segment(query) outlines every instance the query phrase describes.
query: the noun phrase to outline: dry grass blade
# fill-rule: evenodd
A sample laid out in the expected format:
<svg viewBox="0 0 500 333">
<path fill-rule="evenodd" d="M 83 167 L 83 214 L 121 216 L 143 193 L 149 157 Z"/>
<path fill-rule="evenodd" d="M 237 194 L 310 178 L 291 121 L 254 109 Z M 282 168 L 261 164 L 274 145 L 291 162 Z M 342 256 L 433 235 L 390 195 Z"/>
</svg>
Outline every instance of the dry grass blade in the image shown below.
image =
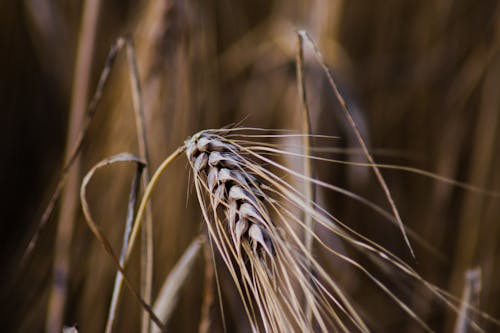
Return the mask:
<svg viewBox="0 0 500 333">
<path fill-rule="evenodd" d="M 123 268 L 125 256 L 127 250 L 134 217 L 134 213 L 137 200 L 137 197 L 140 185 L 140 180 L 145 165 L 140 162 L 137 166 L 137 171 L 132 182 L 129 198 L 126 221 L 124 230 L 121 253 L 120 254 L 120 264 Z M 123 277 L 121 273 L 117 272 L 114 283 L 113 293 L 111 299 L 108 317 L 106 324 L 105 332 L 109 333 L 112 332 L 120 298 L 123 281 Z M 147 303 L 148 300 L 144 299 Z"/>
<path fill-rule="evenodd" d="M 164 323 L 167 323 L 177 302 L 178 294 L 181 288 L 186 281 L 189 274 L 192 270 L 195 261 L 205 240 L 203 236 L 199 236 L 191 243 L 177 263 L 171 271 L 162 286 L 153 306 L 154 312 L 157 313 Z M 152 333 L 160 333 L 161 331 L 156 327 L 152 329 Z"/>
<path fill-rule="evenodd" d="M 80 172 L 80 164 L 77 156 L 74 165 L 68 170 L 67 183 L 62 191 L 61 208 L 59 213 L 55 245 L 53 270 L 54 278 L 47 310 L 46 331 L 50 333 L 58 333 L 62 327 L 67 295 L 70 260 L 69 256 L 72 239 L 75 215 L 78 205 L 78 188 Z M 71 97 L 70 116 L 67 137 L 65 163 L 67 164 L 71 158 L 71 149 L 78 141 L 78 134 L 84 120 L 88 99 L 88 95 L 97 24 L 100 8 L 100 0 L 87 0 L 84 5 L 83 14 L 81 20 L 81 28 L 78 42 L 77 59 L 76 57 Z"/>
<path fill-rule="evenodd" d="M 144 164 L 138 157 L 127 153 L 123 153 L 106 159 L 97 164 L 87 173 L 82 182 L 80 190 L 80 198 L 82 207 L 85 217 L 85 219 L 90 229 L 99 242 L 111 258 L 119 271 L 123 275 L 123 280 L 129 289 L 141 304 L 144 309 L 149 313 L 153 322 L 164 331 L 165 328 L 163 322 L 157 317 L 150 305 L 146 303 L 140 294 L 132 284 L 118 258 L 115 254 L 110 243 L 106 237 L 92 217 L 86 197 L 86 192 L 87 186 L 96 171 L 101 168 L 114 163 L 122 162 Z M 125 265 L 127 256 L 125 254 Z M 130 249 L 131 245 L 127 248 Z M 132 241 L 133 232 L 131 238 Z"/>
<path fill-rule="evenodd" d="M 125 40 L 120 38 L 111 48 L 107 57 L 104 68 L 101 74 L 94 94 L 89 104 L 87 111 L 71 147 L 68 151 L 64 166 L 54 191 L 50 197 L 48 202 L 42 214 L 34 232 L 23 254 L 13 279 L 14 281 L 17 275 L 22 271 L 36 246 L 41 233 L 47 224 L 58 201 L 64 189 L 70 174 L 72 167 L 77 163 L 83 143 L 87 135 L 89 127 L 96 113 L 98 104 L 100 100 L 106 83 L 109 77 L 110 71 L 118 53 L 123 47 Z"/>
<path fill-rule="evenodd" d="M 127 40 L 127 55 L 131 76 L 131 88 L 133 100 L 139 154 L 142 159 L 150 166 L 150 162 L 148 144 L 146 133 L 145 117 L 142 97 L 140 79 L 134 48 L 131 40 Z M 154 255 L 153 251 L 154 247 L 153 240 L 154 239 L 152 205 L 150 201 L 147 207 L 145 226 L 142 230 L 141 265 L 141 292 L 147 303 L 151 302 L 153 278 L 153 265 Z M 148 333 L 150 320 L 145 310 L 142 317 L 142 333 Z M 145 188 L 150 181 L 149 169 L 146 168 L 142 176 L 142 183 Z"/>
<path fill-rule="evenodd" d="M 97 106 L 100 100 L 114 63 L 119 52 L 126 46 L 131 73 L 131 81 L 136 119 L 140 156 L 144 161 L 148 162 L 148 157 L 147 142 L 145 133 L 144 116 L 144 112 L 142 106 L 140 87 L 133 48 L 129 39 L 125 38 L 119 38 L 112 46 L 105 62 L 104 68 L 101 74 L 94 94 L 89 104 L 88 109 L 77 136 L 69 152 L 57 184 L 42 215 L 35 231 L 29 242 L 27 247 L 21 259 L 17 274 L 21 271 L 34 250 L 41 233 L 47 223 L 62 192 L 66 183 L 70 170 L 77 160 L 90 125 L 97 110 Z M 140 272 L 147 272 L 142 281 L 146 281 L 143 291 L 146 301 L 150 301 L 152 281 L 152 218 L 149 206 L 146 215 L 146 219 L 147 241 L 146 260 L 145 268 Z M 148 183 L 149 179 L 147 169 L 142 173 L 144 186 Z M 145 326 L 149 325 L 149 318 L 147 318 Z M 121 289 L 121 283 L 119 283 L 117 288 Z M 115 290 L 114 295 L 120 292 Z"/>
<path fill-rule="evenodd" d="M 301 107 L 303 141 L 303 156 L 310 156 L 311 138 L 312 130 L 305 86 L 304 68 L 303 45 L 303 36 L 299 33 L 297 34 L 298 42 L 298 50 L 296 62 L 297 64 L 297 80 L 300 103 Z M 311 182 L 306 182 L 305 187 L 305 196 L 307 202 L 315 202 L 314 193 L 314 184 Z M 313 178 L 312 174 L 311 159 L 304 157 L 304 175 L 308 178 Z M 304 216 L 306 226 L 308 226 L 311 230 L 315 230 L 312 224 L 312 217 L 308 214 Z M 311 253 L 312 249 L 312 238 L 308 232 L 305 242 L 306 247 Z"/>
<path fill-rule="evenodd" d="M 129 68 L 129 72 L 136 128 L 137 140 L 139 148 L 139 157 L 149 165 L 150 163 L 146 131 L 144 110 L 142 98 L 140 79 L 133 43 L 130 37 L 123 37 L 118 39 L 117 44 L 125 47 L 126 51 Z M 153 229 L 152 206 L 150 201 L 146 207 L 145 226 L 142 230 L 141 255 L 141 292 L 146 302 L 150 303 L 152 290 L 153 276 Z M 149 332 L 149 320 L 147 312 L 144 312 L 142 318 L 142 332 L 145 333 Z M 146 188 L 150 178 L 147 166 L 142 174 L 142 184 Z"/>
<path fill-rule="evenodd" d="M 166 171 L 167 167 L 183 153 L 185 149 L 185 146 L 181 146 L 163 161 L 161 165 L 157 169 L 153 175 L 144 192 L 143 196 L 139 205 L 130 238 L 130 243 L 125 258 L 125 266 L 126 266 L 130 257 L 142 223 L 142 220 L 153 191 L 159 180 L 162 174 Z"/>
<path fill-rule="evenodd" d="M 303 36 L 298 32 L 297 37 L 298 46 L 296 62 L 297 82 L 302 120 L 303 146 L 303 155 L 308 156 L 312 154 L 310 153 L 312 129 L 305 85 L 304 68 L 303 43 Z M 304 217 L 304 221 L 307 229 L 311 230 L 311 232 L 305 232 L 305 245 L 308 252 L 312 254 L 313 244 L 313 236 L 314 228 L 312 216 L 306 212 Z M 306 181 L 304 185 L 306 203 L 311 207 L 316 200 L 315 195 L 315 187 L 314 182 Z M 311 162 L 311 159 L 304 157 L 303 159 L 304 175 L 311 180 L 313 178 Z M 309 320 L 312 321 L 312 310 L 308 303 L 306 303 L 306 313 Z"/>
<path fill-rule="evenodd" d="M 110 71 L 118 53 L 123 45 L 123 40 L 120 39 L 112 46 L 108 55 L 95 92 L 90 103 L 84 120 L 73 145 L 63 167 L 56 186 L 44 210 L 36 228 L 23 254 L 18 270 L 22 270 L 29 258 L 30 258 L 42 231 L 48 222 L 65 185 L 70 168 L 75 164 L 79 155 L 85 138 L 88 132 L 89 127 L 97 110 L 97 106 L 101 98 L 104 87 L 109 77 Z"/>
<path fill-rule="evenodd" d="M 321 53 L 312 39 L 307 33 L 308 32 L 302 30 L 302 31 L 297 32 L 306 40 L 310 43 L 314 51 L 314 53 L 319 63 L 323 69 L 327 77 L 329 83 L 335 95 L 338 100 L 346 118 L 352 128 L 359 143 L 363 150 L 366 157 L 372 166 L 372 168 L 380 184 L 391 207 L 393 213 L 397 221 L 402 234 L 413 258 L 415 258 L 415 254 L 406 233 L 398 210 L 395 204 L 389 189 L 382 175 L 366 145 L 365 141 L 362 136 L 350 112 L 344 99 L 340 93 L 331 73 L 330 69 L 326 65 Z"/>
</svg>

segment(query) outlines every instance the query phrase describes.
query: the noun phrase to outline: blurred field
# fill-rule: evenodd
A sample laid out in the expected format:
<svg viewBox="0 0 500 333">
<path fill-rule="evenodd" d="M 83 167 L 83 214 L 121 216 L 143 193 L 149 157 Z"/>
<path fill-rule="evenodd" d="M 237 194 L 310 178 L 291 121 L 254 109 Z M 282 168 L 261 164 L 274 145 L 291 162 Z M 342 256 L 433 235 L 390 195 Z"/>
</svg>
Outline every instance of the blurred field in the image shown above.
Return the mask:
<svg viewBox="0 0 500 333">
<path fill-rule="evenodd" d="M 91 49 L 89 95 L 93 94 L 109 48 L 120 35 L 130 34 L 135 44 L 143 93 L 152 170 L 196 130 L 217 128 L 243 120 L 249 127 L 301 129 L 295 70 L 296 29 L 306 29 L 319 45 L 377 162 L 416 167 L 487 190 L 500 191 L 500 4 L 496 1 L 327 1 L 108 1 L 100 4 L 95 42 Z M 62 206 L 56 209 L 25 268 L 18 272 L 19 262 L 60 175 L 68 136 L 72 93 L 83 3 L 61 1 L 29 0 L 0 3 L 0 100 L 2 104 L 1 153 L 2 223 L 0 228 L 1 332 L 36 332 L 44 330 L 52 281 L 58 217 Z M 412 261 L 398 229 L 350 200 L 327 193 L 319 193 L 321 203 L 348 224 L 406 259 L 427 280 L 461 298 L 467 269 L 481 267 L 480 309 L 500 319 L 500 198 L 471 192 L 404 171 L 384 170 L 384 174 L 406 225 L 438 251 L 434 252 L 412 239 L 418 260 Z M 100 332 L 104 329 L 115 270 L 114 265 L 85 225 L 78 203 L 69 240 L 69 281 L 63 324 L 78 324 L 81 332 Z M 167 172 L 153 198 L 154 244 L 154 295 L 193 238 L 204 230 L 194 194 L 187 201 L 188 173 L 184 159 Z M 138 151 L 127 63 L 123 54 L 118 57 L 82 148 L 78 180 L 97 162 L 113 154 Z M 345 120 L 318 64 L 306 51 L 306 76 L 314 133 L 341 136 L 336 145 L 341 151 L 321 155 L 351 161 L 365 161 L 353 134 Z M 88 189 L 92 211 L 115 248 L 119 250 L 133 168 L 118 165 L 98 173 Z M 374 332 L 418 332 L 422 329 L 347 267 L 318 254 L 359 306 Z M 168 323 L 169 332 L 194 332 L 198 330 L 205 263 L 200 257 L 182 290 L 173 317 Z M 436 332 L 452 332 L 457 316 L 416 285 L 387 281 Z M 361 194 L 386 208 L 386 201 L 370 169 L 315 164 L 319 178 Z M 249 332 L 228 276 L 222 276 L 228 332 Z M 117 317 L 116 332 L 140 331 L 140 306 L 127 289 Z M 217 302 L 213 307 L 211 332 L 223 331 Z M 487 333 L 499 328 L 476 317 Z M 131 267 L 130 272 L 137 286 L 140 274 Z M 129 266 L 139 267 L 138 255 Z"/>
</svg>

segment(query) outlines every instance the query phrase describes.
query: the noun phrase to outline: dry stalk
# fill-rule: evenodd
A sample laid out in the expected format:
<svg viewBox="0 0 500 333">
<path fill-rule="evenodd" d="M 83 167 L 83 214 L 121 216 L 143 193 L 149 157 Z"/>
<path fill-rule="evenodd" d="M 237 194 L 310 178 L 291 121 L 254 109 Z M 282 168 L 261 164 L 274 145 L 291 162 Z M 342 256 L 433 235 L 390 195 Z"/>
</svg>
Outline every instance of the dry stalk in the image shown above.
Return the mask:
<svg viewBox="0 0 500 333">
<path fill-rule="evenodd" d="M 128 247 L 130 234 L 134 217 L 134 212 L 136 204 L 136 200 L 139 190 L 140 178 L 146 165 L 138 164 L 137 171 L 132 182 L 128 205 L 126 221 L 124 231 L 121 251 L 119 260 L 121 265 L 123 266 L 126 252 Z M 105 332 L 108 333 L 112 332 L 114 322 L 116 318 L 118 307 L 121 297 L 121 293 L 123 282 L 123 275 L 118 271 L 116 274 L 114 284 L 113 291 L 110 303 L 107 321 L 106 323 Z M 145 302 L 149 304 L 150 300 L 145 298 Z M 144 294 L 142 294 L 143 298 Z"/>
<path fill-rule="evenodd" d="M 62 196 L 55 247 L 54 272 L 54 279 L 48 305 L 46 327 L 46 331 L 50 333 L 57 333 L 62 329 L 65 309 L 70 261 L 70 251 L 75 215 L 78 202 L 78 187 L 80 172 L 79 160 L 77 156 L 73 167 L 68 170 L 67 181 L 65 187 L 62 191 Z M 85 118 L 86 107 L 88 100 L 88 93 L 97 22 L 100 6 L 100 0 L 90 0 L 85 1 L 77 52 L 73 82 L 68 133 L 66 147 L 65 163 L 68 164 L 72 158 L 71 149 L 78 140 L 79 131 Z"/>
<path fill-rule="evenodd" d="M 63 191 L 72 169 L 75 164 L 78 164 L 79 158 L 83 143 L 87 136 L 90 125 L 97 111 L 97 107 L 101 98 L 105 86 L 108 81 L 111 68 L 119 51 L 123 46 L 123 39 L 119 39 L 111 48 L 109 53 L 103 70 L 101 74 L 94 94 L 90 102 L 80 128 L 72 145 L 66 154 L 67 157 L 60 173 L 59 179 L 47 203 L 34 232 L 26 248 L 23 253 L 19 266 L 14 276 L 17 276 L 22 270 L 33 253 L 42 231 L 46 226 Z"/>
<path fill-rule="evenodd" d="M 134 110 L 138 145 L 140 158 L 149 166 L 149 156 L 145 125 L 141 88 L 135 53 L 133 48 L 132 41 L 128 38 L 119 38 L 115 44 L 116 48 L 111 50 L 115 54 L 124 48 L 127 50 L 127 58 L 129 66 L 130 79 Z M 150 303 L 151 299 L 153 272 L 153 227 L 151 201 L 147 207 L 145 220 L 146 226 L 142 228 L 141 267 L 141 293 L 146 303 Z M 105 332 L 110 333 L 112 331 L 123 284 L 123 279 L 119 271 L 117 272 L 114 285 Z M 149 332 L 149 316 L 145 310 L 142 317 L 142 332 Z M 144 188 L 150 180 L 148 168 L 145 168 L 141 177 Z M 124 253 L 119 262 L 123 265 L 128 244 L 128 235 L 124 238 L 123 249 Z M 108 63 L 103 72 L 110 71 L 112 63 Z M 132 219 L 134 214 L 132 209 Z"/>
<path fill-rule="evenodd" d="M 130 281 L 124 267 L 127 262 L 127 250 L 122 255 L 122 259 L 119 259 L 117 255 L 114 252 L 111 244 L 97 223 L 93 219 L 87 199 L 87 187 L 95 172 L 99 169 L 114 163 L 123 162 L 133 163 L 144 166 L 146 164 L 138 158 L 128 153 L 123 153 L 111 157 L 104 160 L 95 165 L 86 175 L 83 180 L 80 189 L 80 199 L 86 222 L 92 232 L 111 258 L 116 267 L 123 277 L 123 281 L 143 307 L 149 314 L 154 323 L 164 331 L 165 327 L 163 323 L 154 312 L 150 305 L 146 302 Z M 131 238 L 137 236 L 137 231 L 134 235 L 133 231 L 130 235 Z"/>
<path fill-rule="evenodd" d="M 303 156 L 310 156 L 312 127 L 311 125 L 310 114 L 305 86 L 304 67 L 303 42 L 303 37 L 301 34 L 297 34 L 298 49 L 297 53 L 296 62 L 297 81 L 300 104 L 302 123 L 302 132 L 305 134 L 303 138 Z M 316 202 L 315 193 L 315 188 L 313 182 L 307 181 L 304 185 L 306 203 L 309 203 L 311 209 L 312 202 Z M 308 158 L 303 158 L 304 168 L 304 175 L 308 178 L 314 178 L 312 171 L 312 161 Z M 309 253 L 312 254 L 313 246 L 313 240 L 312 233 L 306 233 L 305 238 L 305 245 Z M 312 218 L 310 214 L 306 213 L 304 217 L 304 221 L 307 228 L 314 232 L 314 227 Z M 312 312 L 307 303 L 306 314 L 310 322 L 312 319 Z"/>
<path fill-rule="evenodd" d="M 136 57 L 133 45 L 131 40 L 127 39 L 126 43 L 127 57 L 131 76 L 130 81 L 133 100 L 137 137 L 139 149 L 139 156 L 150 166 L 150 161 L 146 129 L 145 114 L 142 96 L 140 80 Z M 154 247 L 153 240 L 154 239 L 152 206 L 151 201 L 147 207 L 145 226 L 142 230 L 141 267 L 141 292 L 146 302 L 150 303 L 151 299 L 153 277 L 153 251 Z M 149 333 L 149 317 L 147 311 L 143 311 L 141 332 L 145 333 Z M 145 188 L 150 180 L 149 169 L 146 168 L 142 176 L 142 183 Z"/>
</svg>

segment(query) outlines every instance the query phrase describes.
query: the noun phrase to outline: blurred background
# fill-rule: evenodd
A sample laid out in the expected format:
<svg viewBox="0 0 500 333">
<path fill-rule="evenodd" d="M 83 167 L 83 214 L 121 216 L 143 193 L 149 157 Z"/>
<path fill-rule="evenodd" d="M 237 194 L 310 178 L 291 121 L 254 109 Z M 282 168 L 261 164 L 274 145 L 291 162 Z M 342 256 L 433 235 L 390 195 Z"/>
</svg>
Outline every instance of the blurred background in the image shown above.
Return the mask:
<svg viewBox="0 0 500 333">
<path fill-rule="evenodd" d="M 248 127 L 301 129 L 295 70 L 296 29 L 306 29 L 319 46 L 377 162 L 420 168 L 488 190 L 500 191 L 500 2 L 492 0 L 374 1 L 317 0 L 313 1 L 197 1 L 96 1 L 29 0 L 0 2 L 0 97 L 2 120 L 0 129 L 2 220 L 0 228 L 1 301 L 0 330 L 6 332 L 37 332 L 45 329 L 54 274 L 61 252 L 67 255 L 67 288 L 59 315 L 64 325 L 78 324 L 81 332 L 100 332 L 104 328 L 115 270 L 112 262 L 85 225 L 79 204 L 71 209 L 71 193 L 77 193 L 81 179 L 92 166 L 104 158 L 120 152 L 138 152 L 126 56 L 119 54 L 84 142 L 76 173 L 77 184 L 69 184 L 25 265 L 20 269 L 20 259 L 56 186 L 68 148 L 82 124 L 82 115 L 95 88 L 110 47 L 120 35 L 130 34 L 134 42 L 142 85 L 151 171 L 192 133 L 205 128 L 217 128 L 243 120 Z M 481 288 L 476 305 L 492 316 L 500 318 L 500 207 L 498 198 L 471 192 L 404 171 L 384 170 L 384 174 L 404 221 L 425 243 L 412 239 L 418 260 L 411 260 L 398 228 L 348 199 L 329 193 L 319 193 L 320 203 L 348 224 L 406 259 L 427 280 L 461 298 L 467 269 L 481 268 Z M 163 178 L 153 197 L 155 255 L 153 295 L 193 238 L 204 230 L 193 191 L 188 201 L 188 171 L 184 160 L 176 162 Z M 351 161 L 365 161 L 350 126 L 345 121 L 326 79 L 310 51 L 306 51 L 305 71 L 314 133 L 339 136 L 338 141 L 318 142 L 323 156 Z M 94 215 L 118 253 L 133 167 L 118 165 L 97 173 L 89 187 L 89 201 Z M 323 253 L 324 264 L 337 276 L 375 332 L 418 332 L 423 330 L 377 290 L 347 268 L 341 270 Z M 399 288 L 399 294 L 436 332 L 453 331 L 456 315 L 419 286 L 395 278 L 386 282 Z M 315 170 L 322 179 L 365 196 L 387 208 L 385 199 L 370 169 L 316 163 Z M 196 332 L 199 324 L 204 265 L 201 257 L 190 274 L 168 327 L 172 332 Z M 116 332 L 140 330 L 140 307 L 127 289 L 116 322 Z M 223 280 L 223 295 L 229 332 L 249 332 L 228 280 Z M 61 231 L 57 221 L 67 211 L 71 227 Z M 222 331 L 217 308 L 210 331 Z M 499 329 L 477 317 L 486 332 Z M 138 286 L 138 268 L 129 271 Z M 139 268 L 138 257 L 129 266 Z"/>
</svg>

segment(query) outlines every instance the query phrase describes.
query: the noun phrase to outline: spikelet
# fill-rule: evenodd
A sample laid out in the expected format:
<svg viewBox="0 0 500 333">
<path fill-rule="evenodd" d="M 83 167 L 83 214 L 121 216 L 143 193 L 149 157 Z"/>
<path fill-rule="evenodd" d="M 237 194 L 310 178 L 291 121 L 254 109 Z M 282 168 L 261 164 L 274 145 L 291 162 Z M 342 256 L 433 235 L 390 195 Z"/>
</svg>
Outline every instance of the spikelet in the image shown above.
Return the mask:
<svg viewBox="0 0 500 333">
<path fill-rule="evenodd" d="M 186 142 L 186 154 L 195 173 L 206 181 L 206 189 L 212 194 L 210 202 L 213 212 L 217 212 L 219 207 L 224 211 L 230 233 L 235 249 L 239 252 L 242 239 L 249 240 L 256 255 L 259 249 L 263 249 L 272 257 L 274 249 L 269 230 L 272 223 L 263 200 L 263 194 L 259 180 L 244 170 L 245 163 L 240 154 L 238 148 L 227 142 L 222 141 L 215 135 L 208 132 L 203 132 Z"/>
</svg>

